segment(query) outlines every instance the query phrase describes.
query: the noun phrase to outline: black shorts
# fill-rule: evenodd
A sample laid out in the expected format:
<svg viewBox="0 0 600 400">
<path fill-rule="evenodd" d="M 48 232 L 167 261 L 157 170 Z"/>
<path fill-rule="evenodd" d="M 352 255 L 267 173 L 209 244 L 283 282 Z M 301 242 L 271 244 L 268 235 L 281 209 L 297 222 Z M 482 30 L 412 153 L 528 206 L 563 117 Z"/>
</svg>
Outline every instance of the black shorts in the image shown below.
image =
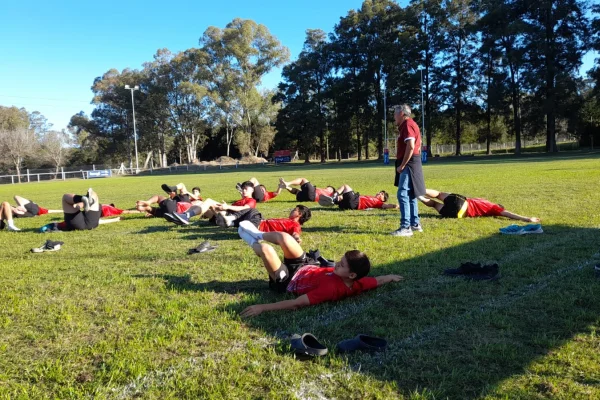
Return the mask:
<svg viewBox="0 0 600 400">
<path fill-rule="evenodd" d="M 439 213 L 442 217 L 447 218 L 457 218 L 459 212 L 463 206 L 466 201 L 466 197 L 456 194 L 449 194 L 444 200 L 444 206 L 440 209 Z"/>
<path fill-rule="evenodd" d="M 39 213 L 39 206 L 33 202 L 29 202 L 23 206 L 26 210 L 25 214 L 21 214 L 13 213 L 13 217 L 16 218 L 28 218 L 37 216 Z"/>
<path fill-rule="evenodd" d="M 179 202 L 186 202 L 190 203 L 191 201 L 191 199 L 189 195 L 187 194 L 179 194 L 173 198 L 172 201 Z M 167 200 L 171 200 L 172 199 L 167 199 Z"/>
<path fill-rule="evenodd" d="M 101 216 L 101 211 L 79 211 L 75 213 L 64 213 L 64 217 L 67 228 L 67 230 L 90 230 L 95 228 L 99 225 L 99 221 Z"/>
<path fill-rule="evenodd" d="M 351 192 L 347 192 L 342 195 L 342 199 L 338 204 L 339 208 L 343 210 L 354 210 L 358 209 L 359 202 L 359 198 L 360 194 L 353 191 L 349 191 Z"/>
<path fill-rule="evenodd" d="M 265 193 L 265 190 L 263 186 L 261 185 L 257 185 L 259 186 L 254 187 L 254 191 L 252 197 L 258 202 L 263 202 Z"/>
<path fill-rule="evenodd" d="M 177 211 L 177 201 L 176 201 L 172 199 L 165 199 L 159 203 L 159 211 L 160 209 L 162 215 L 159 216 L 163 217 L 165 213 L 173 213 Z"/>
<path fill-rule="evenodd" d="M 314 202 L 316 197 L 316 187 L 309 182 L 306 182 L 300 187 L 301 191 L 296 194 L 296 200 L 299 202 L 305 202 L 307 201 Z"/>
<path fill-rule="evenodd" d="M 287 287 L 290 282 L 298 270 L 305 265 L 307 261 L 306 254 L 304 254 L 300 257 L 295 259 L 286 259 L 285 257 L 282 266 L 283 267 L 287 268 L 288 275 L 286 279 L 282 281 L 274 281 L 269 277 L 269 287 L 270 289 L 280 293 L 284 293 L 287 292 Z"/>
</svg>

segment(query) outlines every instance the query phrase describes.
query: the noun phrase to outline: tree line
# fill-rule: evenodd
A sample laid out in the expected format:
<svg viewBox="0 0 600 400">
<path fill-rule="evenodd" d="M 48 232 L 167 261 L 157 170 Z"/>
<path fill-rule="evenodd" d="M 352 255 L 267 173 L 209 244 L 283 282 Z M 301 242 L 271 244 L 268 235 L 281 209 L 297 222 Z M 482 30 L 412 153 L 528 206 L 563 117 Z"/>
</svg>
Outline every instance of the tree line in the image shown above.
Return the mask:
<svg viewBox="0 0 600 400">
<path fill-rule="evenodd" d="M 384 132 L 395 138 L 392 104 L 409 103 L 424 132 L 425 144 L 455 144 L 458 155 L 461 143 L 488 143 L 513 140 L 518 154 L 523 139 L 545 137 L 547 152 L 557 151 L 556 135 L 565 132 L 585 143 L 595 134 L 597 144 L 600 140 L 597 127 L 600 117 L 598 102 L 599 59 L 585 79 L 579 76 L 583 56 L 590 50 L 600 51 L 600 7 L 583 0 L 412 0 L 405 8 L 391 0 L 365 0 L 360 8 L 343 15 L 330 34 L 318 29 L 308 29 L 301 53 L 289 64 L 289 50 L 261 24 L 237 18 L 223 28 L 209 27 L 199 39 L 199 46 L 176 53 L 162 48 L 140 69 L 110 70 L 94 80 L 92 88 L 94 109 L 89 117 L 82 112 L 72 116 L 68 129 L 74 144 L 67 163 L 78 164 L 133 162 L 134 152 L 132 97 L 125 85 L 140 87 L 133 94 L 141 167 L 208 160 L 221 156 L 265 156 L 277 149 L 296 149 L 307 160 L 313 154 L 324 160 L 331 154 L 340 159 L 349 154 L 362 158 L 380 157 L 386 147 Z M 283 65 L 281 82 L 275 90 L 260 89 L 264 75 Z M 18 169 L 27 157 L 13 156 Z"/>
</svg>

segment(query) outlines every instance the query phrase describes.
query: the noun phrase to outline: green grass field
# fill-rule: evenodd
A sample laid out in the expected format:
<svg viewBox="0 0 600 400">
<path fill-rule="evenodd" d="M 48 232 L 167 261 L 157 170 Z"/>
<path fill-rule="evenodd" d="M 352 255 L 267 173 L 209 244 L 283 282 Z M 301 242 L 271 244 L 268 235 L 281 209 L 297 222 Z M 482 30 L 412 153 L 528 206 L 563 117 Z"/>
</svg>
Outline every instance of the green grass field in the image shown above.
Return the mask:
<svg viewBox="0 0 600 400">
<path fill-rule="evenodd" d="M 594 276 L 593 265 L 600 262 L 600 153 L 575 152 L 552 157 L 479 157 L 463 161 L 437 160 L 424 166 L 427 187 L 490 199 L 516 213 L 543 218 L 544 235 L 502 236 L 497 231 L 512 222 L 501 218 L 442 220 L 431 210 L 420 207 L 425 232 L 408 239 L 388 236 L 400 224 L 397 210 L 342 212 L 313 205 L 313 217 L 303 228 L 303 248 L 319 248 L 326 258 L 337 258 L 350 248 L 366 250 L 373 264 L 372 275 L 398 273 L 406 279 L 354 298 L 293 311 L 266 313 L 250 320 L 238 315 L 248 305 L 291 298 L 270 293 L 262 264 L 232 230 L 221 230 L 202 221 L 185 228 L 133 213 L 119 223 L 101 226 L 93 231 L 38 234 L 38 227 L 63 218 L 58 214 L 15 221 L 24 232 L 0 231 L 0 398 L 306 399 L 476 399 L 600 399 L 600 279 Z M 370 162 L 353 164 L 269 167 L 198 174 L 134 177 L 0 186 L 0 200 L 10 200 L 17 193 L 49 208 L 59 208 L 63 192 L 84 192 L 90 184 L 99 194 L 102 202 L 128 209 L 137 200 L 160 192 L 160 183 L 200 185 L 204 196 L 227 201 L 238 199 L 235 183 L 253 175 L 273 189 L 278 179 L 305 176 L 319 186 L 346 182 L 365 195 L 386 188 L 394 197 L 393 167 Z M 498 262 L 502 278 L 493 282 L 472 282 L 441 276 L 443 269 L 468 261 Z M 385 354 L 341 356 L 334 351 L 337 342 L 361 333 L 386 337 L 391 345 Z M 290 334 L 312 332 L 330 348 L 329 355 L 316 361 L 300 362 L 288 353 Z M 259 208 L 266 217 L 284 217 L 296 203 L 293 196 L 286 193 Z M 66 242 L 61 251 L 34 255 L 28 251 L 50 238 Z M 189 256 L 186 251 L 206 239 L 219 245 L 215 252 Z"/>
</svg>

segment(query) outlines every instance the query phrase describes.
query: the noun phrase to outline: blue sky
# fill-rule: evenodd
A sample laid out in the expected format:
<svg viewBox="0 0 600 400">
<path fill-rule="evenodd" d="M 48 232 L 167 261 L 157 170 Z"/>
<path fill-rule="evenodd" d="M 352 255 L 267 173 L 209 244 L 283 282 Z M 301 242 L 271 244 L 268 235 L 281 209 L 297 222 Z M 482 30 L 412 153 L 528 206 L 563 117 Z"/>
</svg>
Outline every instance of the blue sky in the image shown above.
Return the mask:
<svg viewBox="0 0 600 400">
<path fill-rule="evenodd" d="M 141 69 L 143 63 L 151 60 L 157 49 L 162 48 L 179 51 L 198 46 L 198 40 L 208 26 L 223 27 L 235 17 L 250 19 L 265 25 L 290 51 L 293 60 L 300 53 L 305 36 L 305 30 L 319 28 L 331 33 L 335 24 L 351 9 L 359 9 L 363 0 L 243 1 L 236 0 L 222 1 L 193 0 L 154 1 L 106 0 L 102 2 L 74 1 L 69 0 L 51 1 L 7 1 L 2 4 L 0 16 L 0 105 L 24 107 L 30 112 L 38 110 L 58 129 L 66 127 L 71 116 L 82 110 L 89 114 L 93 108 L 90 104 L 92 93 L 90 89 L 94 79 L 113 67 L 119 70 L 126 68 Z M 280 69 L 263 78 L 263 87 L 275 87 L 280 79 Z M 590 54 L 586 57 L 583 71 L 591 68 L 594 57 Z M 404 5 L 409 1 L 401 0 L 400 4 Z"/>
</svg>

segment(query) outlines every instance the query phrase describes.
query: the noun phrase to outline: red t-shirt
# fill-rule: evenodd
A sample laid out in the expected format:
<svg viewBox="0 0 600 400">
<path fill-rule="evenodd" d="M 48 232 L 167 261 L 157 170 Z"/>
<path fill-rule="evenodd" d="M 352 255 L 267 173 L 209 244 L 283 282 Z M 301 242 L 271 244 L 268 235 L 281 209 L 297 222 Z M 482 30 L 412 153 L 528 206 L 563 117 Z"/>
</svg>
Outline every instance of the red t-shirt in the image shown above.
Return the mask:
<svg viewBox="0 0 600 400">
<path fill-rule="evenodd" d="M 233 203 L 232 206 L 243 206 L 247 205 L 251 208 L 255 208 L 256 206 L 256 200 L 250 197 L 245 197 Z"/>
<path fill-rule="evenodd" d="M 505 209 L 499 205 L 482 198 L 467 198 L 466 200 L 468 204 L 467 209 L 465 213 L 467 218 L 468 217 L 497 216 L 500 216 L 500 213 Z"/>
<path fill-rule="evenodd" d="M 43 208 L 38 206 L 38 208 L 39 210 L 37 215 L 39 216 L 41 215 L 48 214 L 48 209 Z"/>
<path fill-rule="evenodd" d="M 315 202 L 318 202 L 321 195 L 331 196 L 333 194 L 334 190 L 330 187 L 326 188 L 315 188 Z"/>
<path fill-rule="evenodd" d="M 381 200 L 376 197 L 372 196 L 359 196 L 359 199 L 358 210 L 363 210 L 369 208 L 382 208 L 383 204 L 384 204 Z"/>
<path fill-rule="evenodd" d="M 328 301 L 335 301 L 340 300 L 346 297 L 357 295 L 365 291 L 377 288 L 377 280 L 372 277 L 365 277 L 353 282 L 352 287 L 348 287 L 341 278 L 333 273 L 334 267 L 324 268 L 312 265 L 307 265 L 298 270 L 287 287 L 287 291 L 299 295 L 306 294 L 311 305 L 317 304 Z"/>
<path fill-rule="evenodd" d="M 297 221 L 287 218 L 281 218 L 279 219 L 269 219 L 261 221 L 258 229 L 262 232 L 284 232 L 293 235 L 294 233 L 301 234 L 301 225 Z"/>
<path fill-rule="evenodd" d="M 275 192 L 270 192 L 265 190 L 264 193 L 264 197 L 262 201 L 265 202 L 266 202 L 277 196 Z"/>
<path fill-rule="evenodd" d="M 101 216 L 104 217 L 109 217 L 118 215 L 122 214 L 124 210 L 119 209 L 110 205 L 105 204 L 101 204 Z"/>
<path fill-rule="evenodd" d="M 398 128 L 399 132 L 397 139 L 397 152 L 396 156 L 398 160 L 402 160 L 404 156 L 407 147 L 406 140 L 412 137 L 415 141 L 415 145 L 414 148 L 413 155 L 419 155 L 421 150 L 421 137 L 419 127 L 413 119 L 409 118 L 402 123 Z"/>
</svg>

